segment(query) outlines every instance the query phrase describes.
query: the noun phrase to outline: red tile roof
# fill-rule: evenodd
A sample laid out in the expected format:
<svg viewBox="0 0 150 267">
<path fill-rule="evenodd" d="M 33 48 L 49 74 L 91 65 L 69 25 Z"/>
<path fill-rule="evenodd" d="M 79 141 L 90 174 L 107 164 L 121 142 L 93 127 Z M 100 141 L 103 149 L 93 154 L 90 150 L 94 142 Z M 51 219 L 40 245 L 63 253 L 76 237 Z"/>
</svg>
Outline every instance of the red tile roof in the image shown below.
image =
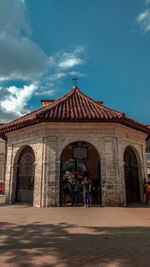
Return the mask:
<svg viewBox="0 0 150 267">
<path fill-rule="evenodd" d="M 52 103 L 56 100 L 45 100 L 41 99 L 40 102 L 41 100 L 42 107 L 44 107 L 50 104 L 51 103 Z"/>
<path fill-rule="evenodd" d="M 49 100 L 45 99 L 47 100 L 41 99 L 40 102 L 41 100 L 42 107 L 44 107 L 48 105 L 53 103 L 53 102 L 57 100 Z M 96 103 L 101 104 L 103 104 L 103 101 L 99 100 L 97 101 L 96 102 Z"/>
<path fill-rule="evenodd" d="M 6 124 L 0 129 L 0 133 L 5 133 L 43 122 L 105 122 L 120 123 L 129 127 L 148 133 L 150 133 L 150 129 L 145 125 L 136 121 L 126 117 L 124 113 L 118 112 L 109 108 L 104 106 L 102 101 L 96 101 L 92 99 L 83 93 L 75 86 L 70 92 L 57 100 L 53 101 L 49 101 L 49 105 L 47 100 L 42 100 L 41 103 L 47 102 L 43 107 L 24 116 Z"/>
</svg>

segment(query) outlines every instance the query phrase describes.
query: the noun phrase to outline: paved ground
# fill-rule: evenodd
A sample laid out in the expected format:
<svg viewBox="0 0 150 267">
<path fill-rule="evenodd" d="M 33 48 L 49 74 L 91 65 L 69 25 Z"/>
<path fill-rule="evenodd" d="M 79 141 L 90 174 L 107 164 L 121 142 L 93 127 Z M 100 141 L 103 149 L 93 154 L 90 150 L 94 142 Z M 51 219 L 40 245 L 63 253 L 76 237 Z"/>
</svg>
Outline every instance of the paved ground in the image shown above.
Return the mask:
<svg viewBox="0 0 150 267">
<path fill-rule="evenodd" d="M 38 209 L 29 206 L 17 205 L 8 206 L 0 202 L 0 266 L 14 266 L 18 267 L 27 266 L 62 266 L 110 266 L 131 266 L 150 267 L 150 207 L 144 206 L 139 206 L 124 208 L 102 208 L 98 207 L 92 208 L 75 207 Z"/>
</svg>

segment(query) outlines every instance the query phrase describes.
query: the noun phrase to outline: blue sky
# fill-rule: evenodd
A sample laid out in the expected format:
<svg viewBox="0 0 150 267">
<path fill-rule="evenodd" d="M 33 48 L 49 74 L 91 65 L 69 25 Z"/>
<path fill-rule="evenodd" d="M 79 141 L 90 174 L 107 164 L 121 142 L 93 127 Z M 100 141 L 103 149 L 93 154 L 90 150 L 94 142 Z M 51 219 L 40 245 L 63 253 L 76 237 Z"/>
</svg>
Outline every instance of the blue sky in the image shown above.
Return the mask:
<svg viewBox="0 0 150 267">
<path fill-rule="evenodd" d="M 116 110 L 123 112 L 130 117 L 146 124 L 150 124 L 150 8 L 150 0 L 43 0 L 1 0 L 0 5 L 0 121 L 3 122 L 9 121 L 24 114 L 40 107 L 40 99 L 57 99 L 72 89 L 72 78 L 75 74 L 79 79 L 78 87 L 85 93 L 96 100 L 103 100 L 105 105 Z"/>
</svg>

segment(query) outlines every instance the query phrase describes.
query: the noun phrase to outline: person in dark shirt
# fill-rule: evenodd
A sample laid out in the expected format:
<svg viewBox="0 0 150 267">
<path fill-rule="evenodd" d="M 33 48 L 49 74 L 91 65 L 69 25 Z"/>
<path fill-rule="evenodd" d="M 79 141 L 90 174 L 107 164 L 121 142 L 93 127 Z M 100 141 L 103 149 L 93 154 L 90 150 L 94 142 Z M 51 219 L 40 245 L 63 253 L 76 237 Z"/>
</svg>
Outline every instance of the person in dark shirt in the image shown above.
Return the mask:
<svg viewBox="0 0 150 267">
<path fill-rule="evenodd" d="M 89 185 L 90 185 L 89 181 L 87 177 L 84 177 L 83 182 L 82 180 L 83 190 L 83 197 L 84 205 L 85 207 L 89 207 Z"/>
<path fill-rule="evenodd" d="M 63 187 L 64 201 L 64 205 L 67 205 L 69 201 L 70 192 L 69 189 L 69 182 L 67 177 L 66 177 L 63 182 Z"/>
<path fill-rule="evenodd" d="M 77 205 L 78 205 L 79 191 L 79 185 L 78 176 L 77 175 L 73 178 L 72 183 L 72 206 Z"/>
</svg>

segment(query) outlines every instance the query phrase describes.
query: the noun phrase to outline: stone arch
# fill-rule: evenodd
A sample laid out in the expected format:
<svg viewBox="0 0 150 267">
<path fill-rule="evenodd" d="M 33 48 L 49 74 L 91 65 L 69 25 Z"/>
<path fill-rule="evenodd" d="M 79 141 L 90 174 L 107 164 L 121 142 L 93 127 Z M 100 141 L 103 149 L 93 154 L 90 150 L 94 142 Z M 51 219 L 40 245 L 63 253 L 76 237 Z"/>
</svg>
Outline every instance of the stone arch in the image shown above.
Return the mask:
<svg viewBox="0 0 150 267">
<path fill-rule="evenodd" d="M 89 138 L 88 136 L 84 136 L 82 137 L 77 139 L 73 137 L 71 138 L 66 138 L 66 139 L 64 138 L 62 143 L 61 141 L 59 145 L 58 143 L 58 147 L 57 156 L 58 160 L 59 160 L 63 151 L 65 147 L 72 143 L 77 142 L 86 142 L 93 146 L 93 148 L 94 146 L 96 150 L 99 155 L 99 156 L 101 160 L 104 159 L 105 159 L 105 155 L 104 151 L 97 146 L 97 145 L 99 142 L 98 138 L 97 141 L 98 142 L 93 142 L 92 138 Z"/>
<path fill-rule="evenodd" d="M 127 204 L 131 202 L 139 202 L 140 200 L 140 180 L 139 182 L 140 172 L 141 166 L 140 157 L 137 151 L 133 146 L 130 145 L 125 148 L 124 153 L 123 160 L 124 158 L 124 170 L 125 184 L 126 198 L 126 202 Z"/>
<path fill-rule="evenodd" d="M 33 204 L 34 183 L 35 171 L 35 165 L 34 167 L 35 161 L 35 154 L 33 148 L 29 145 L 25 145 L 21 147 L 20 147 L 16 153 L 14 160 L 14 164 L 13 169 L 14 169 L 13 176 L 12 196 L 12 202 L 16 202 L 28 203 Z"/>
<path fill-rule="evenodd" d="M 63 169 L 64 166 L 66 162 L 70 163 L 70 165 L 71 171 L 74 171 L 75 176 L 77 172 L 81 178 L 84 172 L 88 174 L 90 178 L 92 178 L 95 183 L 97 182 L 97 186 L 96 190 L 98 190 L 97 203 L 101 204 L 101 197 L 102 199 L 101 192 L 101 180 L 100 159 L 100 155 L 98 150 L 97 149 L 91 142 L 78 140 L 80 141 L 76 141 L 70 142 L 65 146 L 63 146 L 63 148 L 60 154 L 60 163 L 61 167 L 60 176 L 60 200 L 62 199 L 63 190 L 62 187 L 63 180 L 65 169 Z M 82 147 L 82 151 L 87 149 L 87 153 L 88 157 L 85 156 L 85 158 L 81 156 L 81 159 L 77 159 L 73 157 L 73 152 L 74 148 L 80 150 L 81 146 Z M 62 201 L 59 203 L 62 204 Z"/>
<path fill-rule="evenodd" d="M 13 162 L 13 166 L 14 166 L 18 165 L 18 161 L 20 154 L 24 148 L 28 146 L 31 147 L 32 150 L 34 154 L 35 158 L 36 158 L 35 154 L 36 155 L 34 147 L 32 144 L 26 144 L 21 146 L 16 150 L 15 148 L 15 152 L 13 158 L 14 158 Z"/>
<path fill-rule="evenodd" d="M 59 157 L 61 158 L 61 156 L 65 148 L 73 143 L 87 143 L 93 147 L 96 151 L 99 156 L 99 159 L 101 159 L 100 154 L 98 150 L 95 145 L 91 142 L 90 142 L 87 140 L 84 139 L 78 140 L 79 139 L 71 141 L 70 142 L 66 142 L 66 144 L 63 144 L 63 148 L 62 146 Z"/>
</svg>

